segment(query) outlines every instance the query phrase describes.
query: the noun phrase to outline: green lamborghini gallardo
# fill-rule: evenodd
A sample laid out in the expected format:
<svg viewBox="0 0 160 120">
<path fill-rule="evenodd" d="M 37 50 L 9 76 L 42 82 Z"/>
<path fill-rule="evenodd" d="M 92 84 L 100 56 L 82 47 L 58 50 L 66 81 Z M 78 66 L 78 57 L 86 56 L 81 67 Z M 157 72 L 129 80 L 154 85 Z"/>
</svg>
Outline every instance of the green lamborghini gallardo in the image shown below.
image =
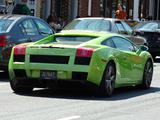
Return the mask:
<svg viewBox="0 0 160 120">
<path fill-rule="evenodd" d="M 57 85 L 64 82 L 71 84 L 74 82 L 92 85 L 96 86 L 98 93 L 109 96 L 113 93 L 115 88 L 127 86 L 134 86 L 139 85 L 144 88 L 149 88 L 152 80 L 153 68 L 153 61 L 151 56 L 149 52 L 147 52 L 148 47 L 144 46 L 138 47 L 128 39 L 120 35 L 111 33 L 103 32 L 79 31 L 66 31 L 64 32 L 55 34 L 34 43 L 30 43 L 22 44 L 13 47 L 12 52 L 10 59 L 9 65 L 10 85 L 14 92 L 31 92 L 34 88 L 38 87 L 47 88 L 50 84 Z"/>
</svg>

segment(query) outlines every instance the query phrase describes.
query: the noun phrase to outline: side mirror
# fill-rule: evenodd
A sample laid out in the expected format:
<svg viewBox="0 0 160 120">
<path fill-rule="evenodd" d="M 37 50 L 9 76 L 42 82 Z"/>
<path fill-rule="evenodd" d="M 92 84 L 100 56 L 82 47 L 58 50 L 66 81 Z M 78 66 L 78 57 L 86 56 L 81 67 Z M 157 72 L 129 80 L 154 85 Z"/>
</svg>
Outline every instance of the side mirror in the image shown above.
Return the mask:
<svg viewBox="0 0 160 120">
<path fill-rule="evenodd" d="M 139 54 L 143 51 L 148 51 L 148 47 L 144 45 L 140 45 L 139 48 L 136 53 Z"/>
<path fill-rule="evenodd" d="M 138 35 L 136 33 L 136 31 L 132 31 L 132 35 L 134 36 Z"/>
<path fill-rule="evenodd" d="M 148 47 L 144 45 L 140 45 L 139 49 L 142 51 L 148 51 Z"/>
</svg>

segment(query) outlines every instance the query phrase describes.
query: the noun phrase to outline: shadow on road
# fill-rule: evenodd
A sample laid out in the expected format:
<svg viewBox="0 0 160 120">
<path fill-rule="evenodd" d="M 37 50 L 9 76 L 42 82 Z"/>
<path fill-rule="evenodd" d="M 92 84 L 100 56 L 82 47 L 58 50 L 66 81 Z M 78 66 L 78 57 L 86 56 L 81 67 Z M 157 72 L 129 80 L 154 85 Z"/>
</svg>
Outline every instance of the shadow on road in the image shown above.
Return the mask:
<svg viewBox="0 0 160 120">
<path fill-rule="evenodd" d="M 157 58 L 153 61 L 156 63 L 160 63 L 160 58 Z"/>
<path fill-rule="evenodd" d="M 151 87 L 150 89 L 144 90 L 141 89 L 136 87 L 129 87 L 131 88 L 126 88 L 116 89 L 115 93 L 110 97 L 101 97 L 97 96 L 91 91 L 87 89 L 58 89 L 54 90 L 48 89 L 44 89 L 34 90 L 32 93 L 28 94 L 21 94 L 19 95 L 35 97 L 50 98 L 67 99 L 71 99 L 84 100 L 88 100 L 105 101 L 112 101 L 128 99 L 147 94 L 154 93 L 159 93 L 160 95 L 160 88 L 156 87 Z"/>
<path fill-rule="evenodd" d="M 6 81 L 7 82 L 9 78 L 8 72 L 6 72 L 0 71 L 0 83 L 1 81 L 5 82 Z"/>
</svg>

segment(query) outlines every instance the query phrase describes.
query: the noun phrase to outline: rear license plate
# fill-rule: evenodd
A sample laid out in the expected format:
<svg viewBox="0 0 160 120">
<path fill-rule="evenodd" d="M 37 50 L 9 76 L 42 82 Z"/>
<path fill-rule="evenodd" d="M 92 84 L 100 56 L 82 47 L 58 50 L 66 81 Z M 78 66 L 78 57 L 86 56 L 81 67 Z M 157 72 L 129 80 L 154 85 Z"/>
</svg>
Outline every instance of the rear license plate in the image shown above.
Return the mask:
<svg viewBox="0 0 160 120">
<path fill-rule="evenodd" d="M 40 74 L 40 78 L 46 80 L 53 80 L 57 79 L 57 72 L 55 71 L 41 71 Z"/>
</svg>

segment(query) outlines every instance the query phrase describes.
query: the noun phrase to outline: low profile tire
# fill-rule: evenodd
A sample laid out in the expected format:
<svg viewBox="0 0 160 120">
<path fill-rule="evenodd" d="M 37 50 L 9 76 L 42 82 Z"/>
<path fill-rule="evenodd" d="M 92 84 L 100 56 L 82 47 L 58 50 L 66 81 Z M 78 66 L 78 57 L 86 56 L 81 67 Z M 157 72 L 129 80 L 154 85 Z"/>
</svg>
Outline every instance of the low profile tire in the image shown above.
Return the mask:
<svg viewBox="0 0 160 120">
<path fill-rule="evenodd" d="M 20 84 L 18 80 L 10 80 L 10 85 L 12 89 L 15 93 L 29 93 L 33 91 L 33 87 L 29 86 L 27 86 Z"/>
<path fill-rule="evenodd" d="M 152 64 L 151 60 L 148 60 L 145 65 L 144 70 L 143 76 L 142 87 L 143 89 L 147 89 L 150 88 L 151 82 L 152 82 L 153 68 L 153 62 Z"/>
<path fill-rule="evenodd" d="M 116 70 L 115 65 L 111 62 L 110 61 L 106 67 L 103 77 L 100 87 L 100 92 L 99 90 L 100 94 L 100 95 L 105 96 L 111 96 L 113 94 L 115 87 L 116 74 Z"/>
<path fill-rule="evenodd" d="M 153 60 L 155 61 L 156 59 L 156 55 L 152 55 Z"/>
</svg>

